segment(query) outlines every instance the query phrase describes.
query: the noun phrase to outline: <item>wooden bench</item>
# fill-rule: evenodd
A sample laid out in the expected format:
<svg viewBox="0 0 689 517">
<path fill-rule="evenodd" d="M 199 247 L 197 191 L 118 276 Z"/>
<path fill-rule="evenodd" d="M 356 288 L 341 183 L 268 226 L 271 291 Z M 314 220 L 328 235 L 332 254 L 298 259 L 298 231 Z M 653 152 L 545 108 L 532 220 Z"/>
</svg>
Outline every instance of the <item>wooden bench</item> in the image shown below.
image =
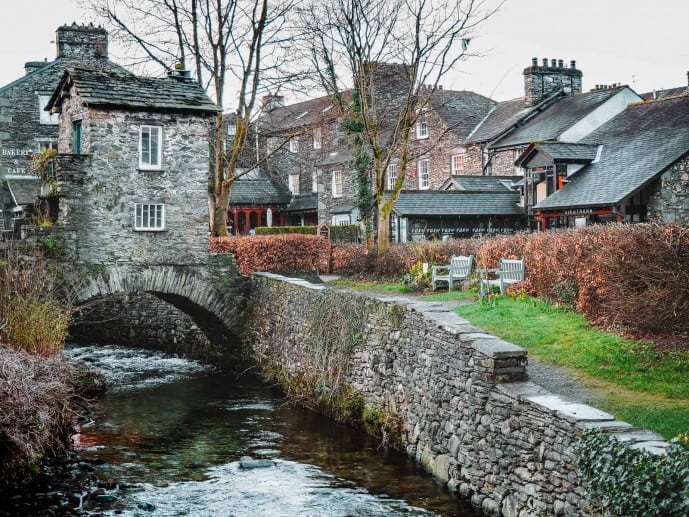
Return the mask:
<svg viewBox="0 0 689 517">
<path fill-rule="evenodd" d="M 491 291 L 492 286 L 499 286 L 501 295 L 504 295 L 507 286 L 518 283 L 524 280 L 525 274 L 524 259 L 507 259 L 501 258 L 499 262 L 499 268 L 495 269 L 480 269 L 480 294 L 482 298 Z M 498 278 L 489 278 L 494 274 Z"/>
<path fill-rule="evenodd" d="M 436 290 L 438 283 L 448 283 L 448 291 L 451 291 L 455 282 L 467 279 L 472 271 L 474 260 L 473 254 L 468 256 L 452 256 L 450 264 L 445 266 L 432 266 L 432 290 Z"/>
</svg>

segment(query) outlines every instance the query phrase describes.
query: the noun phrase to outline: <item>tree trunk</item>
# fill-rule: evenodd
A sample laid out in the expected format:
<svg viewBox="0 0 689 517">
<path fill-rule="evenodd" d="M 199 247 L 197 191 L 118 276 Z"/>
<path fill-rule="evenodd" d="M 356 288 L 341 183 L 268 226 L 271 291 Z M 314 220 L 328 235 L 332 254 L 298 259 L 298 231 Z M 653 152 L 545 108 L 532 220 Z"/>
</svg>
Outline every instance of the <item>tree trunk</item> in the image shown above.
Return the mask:
<svg viewBox="0 0 689 517">
<path fill-rule="evenodd" d="M 378 210 L 377 223 L 378 250 L 377 257 L 379 264 L 383 258 L 384 258 L 388 251 L 390 246 L 389 235 L 390 237 L 389 227 L 390 209 L 384 206 Z"/>
<path fill-rule="evenodd" d="M 216 195 L 215 209 L 213 219 L 214 224 L 213 235 L 219 237 L 228 236 L 229 234 L 227 228 L 227 217 L 232 184 L 229 184 L 221 189 L 220 193 Z"/>
</svg>

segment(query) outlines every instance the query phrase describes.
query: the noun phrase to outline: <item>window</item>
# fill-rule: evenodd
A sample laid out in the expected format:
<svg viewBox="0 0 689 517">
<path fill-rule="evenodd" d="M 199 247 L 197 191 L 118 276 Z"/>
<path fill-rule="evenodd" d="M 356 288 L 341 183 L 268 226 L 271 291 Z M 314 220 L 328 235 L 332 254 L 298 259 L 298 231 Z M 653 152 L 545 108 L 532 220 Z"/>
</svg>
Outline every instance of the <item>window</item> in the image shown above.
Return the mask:
<svg viewBox="0 0 689 517">
<path fill-rule="evenodd" d="M 82 148 L 82 121 L 73 121 L 72 126 L 72 154 L 81 154 Z"/>
<path fill-rule="evenodd" d="M 452 160 L 451 167 L 452 175 L 456 175 L 464 173 L 466 156 L 467 155 L 463 154 L 452 155 Z"/>
<path fill-rule="evenodd" d="M 145 125 L 140 127 L 140 142 L 139 149 L 140 153 L 139 168 L 143 169 L 156 170 L 161 169 L 162 135 L 162 127 L 158 126 L 147 126 Z"/>
<path fill-rule="evenodd" d="M 343 193 L 342 175 L 342 171 L 333 171 L 332 176 L 332 197 L 342 197 Z"/>
<path fill-rule="evenodd" d="M 316 193 L 317 191 L 318 193 L 318 179 L 320 171 L 320 170 L 317 169 L 312 172 L 312 192 Z"/>
<path fill-rule="evenodd" d="M 313 148 L 316 149 L 321 149 L 322 145 L 322 131 L 320 127 L 318 127 L 313 129 Z"/>
<path fill-rule="evenodd" d="M 388 164 L 387 173 L 387 186 L 388 190 L 392 190 L 397 179 L 399 172 L 399 164 L 395 163 Z"/>
<path fill-rule="evenodd" d="M 300 193 L 299 185 L 300 183 L 300 176 L 297 172 L 297 174 L 290 174 L 288 178 L 288 187 L 292 194 L 297 195 Z"/>
<path fill-rule="evenodd" d="M 419 189 L 429 189 L 430 184 L 429 171 L 429 159 L 422 159 L 424 160 L 419 160 L 417 165 L 418 173 Z"/>
<path fill-rule="evenodd" d="M 59 115 L 56 113 L 52 113 L 48 111 L 45 111 L 45 107 L 46 107 L 50 99 L 50 95 L 38 95 L 39 103 L 39 120 L 40 124 L 49 124 L 53 125 L 58 124 L 59 120 Z"/>
<path fill-rule="evenodd" d="M 155 231 L 164 230 L 165 226 L 165 204 L 135 204 L 135 230 L 146 231 Z"/>
<path fill-rule="evenodd" d="M 425 110 L 419 114 L 416 126 L 416 135 L 417 139 L 423 139 L 428 138 L 429 135 L 427 121 L 427 114 Z"/>
<path fill-rule="evenodd" d="M 289 151 L 292 153 L 298 153 L 299 149 L 299 144 L 298 139 L 292 137 L 289 141 Z"/>
<path fill-rule="evenodd" d="M 226 150 L 230 150 L 233 144 L 236 133 L 236 125 L 232 124 L 227 124 L 225 130 L 224 141 Z"/>
<path fill-rule="evenodd" d="M 343 215 L 333 215 L 331 219 L 331 225 L 334 226 L 343 226 L 350 225 L 351 223 L 351 217 L 348 213 Z"/>
</svg>

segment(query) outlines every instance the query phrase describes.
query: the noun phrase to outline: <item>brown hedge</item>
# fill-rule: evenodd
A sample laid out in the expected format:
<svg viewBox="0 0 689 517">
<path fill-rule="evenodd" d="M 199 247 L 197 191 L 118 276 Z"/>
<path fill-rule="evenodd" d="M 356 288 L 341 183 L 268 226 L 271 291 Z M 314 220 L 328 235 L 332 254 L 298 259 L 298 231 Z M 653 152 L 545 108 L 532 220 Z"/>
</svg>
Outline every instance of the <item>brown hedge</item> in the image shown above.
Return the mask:
<svg viewBox="0 0 689 517">
<path fill-rule="evenodd" d="M 291 235 L 277 235 L 237 237 L 211 237 L 210 242 L 210 251 L 216 253 L 233 253 L 240 271 L 244 274 L 249 274 L 255 272 L 266 272 L 309 273 L 316 269 L 319 273 L 328 272 L 330 253 L 330 245 L 329 241 L 319 236 L 311 235 L 289 234 Z"/>
</svg>

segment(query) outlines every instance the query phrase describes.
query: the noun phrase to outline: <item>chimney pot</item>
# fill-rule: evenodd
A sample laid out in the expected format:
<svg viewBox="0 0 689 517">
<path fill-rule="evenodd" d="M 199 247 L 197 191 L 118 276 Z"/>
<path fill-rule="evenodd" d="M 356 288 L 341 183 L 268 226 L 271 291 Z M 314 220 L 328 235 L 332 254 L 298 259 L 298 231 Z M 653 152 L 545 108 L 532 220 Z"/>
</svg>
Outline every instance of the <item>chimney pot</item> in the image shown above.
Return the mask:
<svg viewBox="0 0 689 517">
<path fill-rule="evenodd" d="M 535 57 L 533 57 L 532 60 L 532 66 L 537 66 L 538 62 L 537 58 Z M 689 76 L 689 71 L 688 74 Z"/>
<path fill-rule="evenodd" d="M 548 60 L 547 58 L 543 58 L 542 61 L 542 66 L 547 67 L 548 65 Z"/>
<path fill-rule="evenodd" d="M 555 59 L 551 59 L 551 67 L 554 68 L 557 66 L 557 60 Z"/>
<path fill-rule="evenodd" d="M 575 60 L 571 60 L 570 65 L 571 69 L 576 69 L 576 62 Z"/>
<path fill-rule="evenodd" d="M 564 64 L 564 63 L 563 59 L 559 59 L 558 62 L 558 68 L 563 68 Z"/>
</svg>

